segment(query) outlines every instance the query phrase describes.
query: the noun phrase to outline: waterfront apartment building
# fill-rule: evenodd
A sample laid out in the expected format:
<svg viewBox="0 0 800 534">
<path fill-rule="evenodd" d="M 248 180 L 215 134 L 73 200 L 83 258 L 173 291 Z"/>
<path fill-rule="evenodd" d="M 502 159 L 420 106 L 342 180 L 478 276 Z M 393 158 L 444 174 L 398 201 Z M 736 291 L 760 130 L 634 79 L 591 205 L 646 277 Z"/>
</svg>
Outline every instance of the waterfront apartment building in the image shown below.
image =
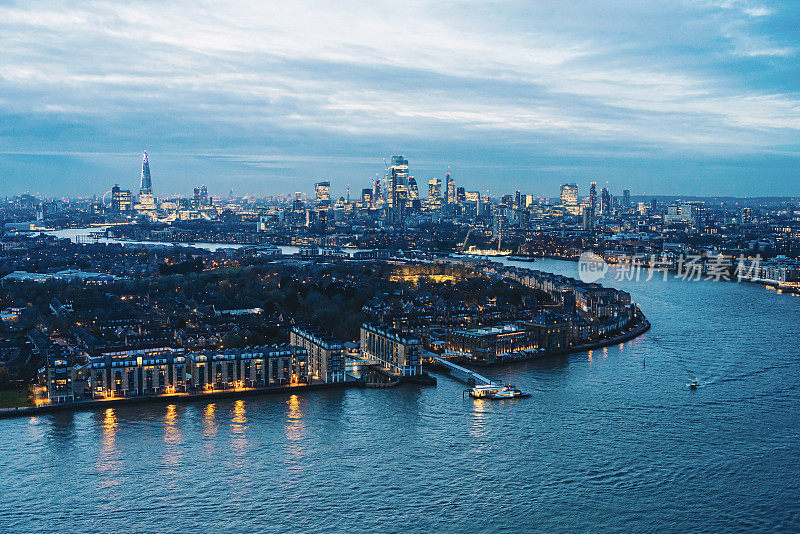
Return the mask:
<svg viewBox="0 0 800 534">
<path fill-rule="evenodd" d="M 91 357 L 89 361 L 90 373 L 88 377 L 91 393 L 94 398 L 144 395 L 165 393 L 173 391 L 185 391 L 186 357 L 183 349 L 164 347 L 118 349 L 102 352 L 99 356 Z"/>
<path fill-rule="evenodd" d="M 181 392 L 192 392 L 229 389 L 240 387 L 264 387 L 308 383 L 307 351 L 301 347 L 285 346 L 261 346 L 242 349 L 218 350 L 207 350 L 187 353 L 184 349 L 161 347 L 141 349 L 121 349 L 90 358 L 90 370 L 89 381 L 93 398 L 124 397 Z"/>
<path fill-rule="evenodd" d="M 47 352 L 45 369 L 40 370 L 40 376 L 42 376 L 47 396 L 51 403 L 71 402 L 75 400 L 74 386 L 75 376 L 73 357 L 65 347 L 59 345 L 53 344 Z"/>
<path fill-rule="evenodd" d="M 266 387 L 308 383 L 307 352 L 304 348 L 287 345 L 275 347 L 265 346 L 226 350 L 209 350 L 188 354 L 189 372 L 188 386 L 193 390 L 221 390 L 242 387 Z"/>
<path fill-rule="evenodd" d="M 294 326 L 290 333 L 290 344 L 296 346 L 304 348 L 308 354 L 308 371 L 311 378 L 325 382 L 345 382 L 344 353 L 344 347 L 343 343 L 310 329 Z"/>
<path fill-rule="evenodd" d="M 542 352 L 561 352 L 569 346 L 570 326 L 568 321 L 555 314 L 543 313 L 528 321 L 518 321 L 504 325 L 471 329 L 456 329 L 447 334 L 446 345 L 448 352 L 468 353 L 476 363 L 491 363 L 507 359 L 526 357 Z"/>
<path fill-rule="evenodd" d="M 371 323 L 363 323 L 361 330 L 361 347 L 362 355 L 367 359 L 377 359 L 381 361 L 385 369 L 394 374 L 401 376 L 416 376 L 422 374 L 421 359 L 422 342 L 419 338 L 395 329 Z"/>
<path fill-rule="evenodd" d="M 471 355 L 472 359 L 481 363 L 491 363 L 507 355 L 519 354 L 532 351 L 537 351 L 539 347 L 537 334 L 516 323 L 499 326 L 471 329 L 455 330 L 449 333 L 447 337 L 446 345 L 449 352 L 467 353 Z"/>
</svg>

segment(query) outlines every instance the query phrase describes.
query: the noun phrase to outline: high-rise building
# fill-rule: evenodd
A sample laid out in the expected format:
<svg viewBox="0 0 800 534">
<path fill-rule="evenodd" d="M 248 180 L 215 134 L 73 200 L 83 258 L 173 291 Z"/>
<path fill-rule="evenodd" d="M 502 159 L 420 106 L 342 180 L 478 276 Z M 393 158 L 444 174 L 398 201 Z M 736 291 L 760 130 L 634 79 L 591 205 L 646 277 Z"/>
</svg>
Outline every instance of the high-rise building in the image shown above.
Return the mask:
<svg viewBox="0 0 800 534">
<path fill-rule="evenodd" d="M 388 184 L 387 197 L 387 203 L 389 207 L 395 207 L 395 193 L 398 187 L 402 185 L 406 192 L 407 190 L 408 166 L 408 162 L 403 155 L 396 155 L 391 157 L 391 161 L 390 165 L 387 169 L 387 180 Z"/>
<path fill-rule="evenodd" d="M 122 190 L 119 186 L 115 184 L 111 192 L 111 210 L 118 212 L 127 212 L 132 210 L 133 202 L 132 194 L 130 190 Z"/>
<path fill-rule="evenodd" d="M 466 196 L 465 188 L 463 187 L 458 187 L 456 190 L 456 201 L 458 204 L 462 204 L 465 202 Z"/>
<path fill-rule="evenodd" d="M 146 151 L 144 151 L 143 154 L 142 171 L 141 178 L 140 195 L 152 195 L 152 184 L 149 165 L 148 159 L 148 155 Z"/>
<path fill-rule="evenodd" d="M 193 199 L 195 207 L 201 207 L 208 206 L 209 202 L 207 188 L 205 185 L 203 185 L 194 188 L 194 192 Z"/>
<path fill-rule="evenodd" d="M 590 187 L 590 208 L 593 214 L 597 212 L 597 195 L 596 182 L 591 182 Z"/>
<path fill-rule="evenodd" d="M 515 207 L 519 208 L 522 207 L 522 196 L 521 191 L 517 190 L 515 194 Z"/>
<path fill-rule="evenodd" d="M 388 217 L 390 225 L 397 226 L 403 226 L 405 220 L 405 216 L 408 199 L 408 162 L 403 155 L 396 155 L 391 157 L 391 164 L 387 170 L 389 189 L 387 196 L 387 203 L 389 207 Z"/>
<path fill-rule="evenodd" d="M 428 209 L 433 210 L 440 209 L 442 205 L 442 184 L 440 179 L 436 178 L 429 178 L 428 203 Z"/>
<path fill-rule="evenodd" d="M 578 200 L 578 188 L 577 184 L 573 183 L 571 184 L 564 184 L 561 186 L 560 197 L 561 205 L 565 207 L 566 211 L 572 215 L 577 215 L 580 211 Z"/>
<path fill-rule="evenodd" d="M 611 213 L 611 208 L 612 204 L 611 195 L 608 189 L 604 187 L 601 191 L 601 201 L 600 205 L 601 213 L 606 216 Z"/>
<path fill-rule="evenodd" d="M 448 171 L 445 176 L 446 182 L 446 203 L 450 204 L 454 204 L 456 201 L 456 188 L 455 183 Z"/>
<path fill-rule="evenodd" d="M 408 181 L 408 207 L 415 211 L 419 211 L 421 209 L 421 205 L 419 193 L 417 183 L 413 176 L 409 176 Z"/>
<path fill-rule="evenodd" d="M 584 209 L 582 215 L 582 226 L 584 230 L 591 230 L 594 225 L 594 219 L 592 214 L 591 209 Z"/>
<path fill-rule="evenodd" d="M 624 191 L 623 189 L 623 208 L 627 209 L 631 207 L 631 205 L 630 190 L 625 189 Z"/>
<path fill-rule="evenodd" d="M 323 181 L 315 184 L 316 205 L 324 207 L 330 206 L 330 181 Z"/>
<path fill-rule="evenodd" d="M 372 195 L 373 208 L 379 208 L 383 205 L 384 201 L 383 197 L 383 193 L 380 179 L 375 179 L 373 185 L 373 197 Z"/>
<path fill-rule="evenodd" d="M 372 203 L 373 190 L 370 188 L 363 188 L 361 194 L 361 199 L 363 207 L 368 209 L 372 207 L 373 201 Z"/>
<path fill-rule="evenodd" d="M 493 238 L 498 238 L 502 239 L 505 235 L 507 233 L 509 224 L 507 215 L 500 211 L 494 213 L 492 224 L 493 223 L 492 231 L 493 233 Z"/>
</svg>

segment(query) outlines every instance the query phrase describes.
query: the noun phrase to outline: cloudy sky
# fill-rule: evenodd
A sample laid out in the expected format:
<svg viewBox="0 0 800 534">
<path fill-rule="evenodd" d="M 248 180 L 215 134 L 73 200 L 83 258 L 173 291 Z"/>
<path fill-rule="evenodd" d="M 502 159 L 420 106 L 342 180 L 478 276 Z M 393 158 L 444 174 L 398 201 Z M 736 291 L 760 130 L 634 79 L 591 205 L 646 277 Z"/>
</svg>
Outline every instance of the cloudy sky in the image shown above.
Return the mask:
<svg viewBox="0 0 800 534">
<path fill-rule="evenodd" d="M 449 164 L 459 185 L 474 189 L 556 195 L 559 183 L 599 181 L 615 192 L 628 188 L 635 194 L 734 195 L 800 195 L 800 2 L 736 0 L 496 1 L 335 2 L 115 1 L 0 1 L 0 196 L 28 191 L 51 195 L 103 193 L 115 183 L 137 190 L 142 149 L 149 150 L 155 194 L 190 193 L 194 184 L 207 183 L 211 192 L 269 194 L 311 190 L 314 181 L 329 178 L 337 195 L 350 183 L 354 193 L 383 169 L 383 157 L 403 152 L 419 182 L 443 174 Z"/>
</svg>

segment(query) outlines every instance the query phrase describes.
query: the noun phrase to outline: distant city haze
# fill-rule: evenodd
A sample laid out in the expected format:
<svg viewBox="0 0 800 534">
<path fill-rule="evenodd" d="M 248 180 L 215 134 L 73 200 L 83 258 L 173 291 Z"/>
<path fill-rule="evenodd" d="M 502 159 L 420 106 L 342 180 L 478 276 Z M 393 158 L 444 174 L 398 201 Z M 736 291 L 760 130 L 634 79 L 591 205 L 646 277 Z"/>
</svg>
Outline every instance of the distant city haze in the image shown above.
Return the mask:
<svg viewBox="0 0 800 534">
<path fill-rule="evenodd" d="M 590 180 L 617 193 L 627 189 L 634 195 L 796 196 L 800 161 L 800 3 L 715 0 L 696 2 L 534 2 L 406 3 L 244 2 L 225 3 L 169 1 L 134 5 L 89 1 L 78 3 L 58 1 L 38 4 L 11 1 L 0 8 L 0 196 L 29 192 L 47 196 L 101 195 L 117 183 L 124 189 L 139 190 L 142 150 L 148 150 L 154 196 L 189 195 L 197 184 L 207 184 L 209 195 L 311 193 L 316 182 L 331 181 L 331 197 L 344 196 L 349 183 L 352 196 L 386 173 L 383 158 L 404 153 L 410 174 L 421 185 L 450 171 L 460 187 L 495 194 L 513 192 L 558 197 L 562 183 L 579 183 L 583 196 Z"/>
</svg>

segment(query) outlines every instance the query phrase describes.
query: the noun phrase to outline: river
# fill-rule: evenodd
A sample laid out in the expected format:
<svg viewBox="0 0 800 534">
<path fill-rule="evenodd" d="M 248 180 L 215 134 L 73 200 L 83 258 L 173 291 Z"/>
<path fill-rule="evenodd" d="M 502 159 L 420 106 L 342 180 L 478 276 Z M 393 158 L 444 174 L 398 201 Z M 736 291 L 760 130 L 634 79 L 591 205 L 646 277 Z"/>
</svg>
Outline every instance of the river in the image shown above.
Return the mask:
<svg viewBox="0 0 800 534">
<path fill-rule="evenodd" d="M 611 278 L 605 284 L 630 291 L 654 326 L 649 332 L 629 342 L 606 349 L 485 370 L 488 376 L 510 380 L 533 396 L 516 401 L 479 401 L 461 398 L 463 386 L 441 375 L 437 387 L 331 391 L 176 405 L 138 405 L 0 421 L 0 457 L 4 477 L 0 501 L 0 532 L 45 532 L 90 531 L 144 532 L 277 531 L 485 532 L 492 531 L 800 531 L 800 298 L 749 284 L 682 280 L 618 281 Z M 543 259 L 525 266 L 575 276 L 577 264 Z M 703 386 L 688 390 L 686 383 L 697 375 Z"/>
</svg>

